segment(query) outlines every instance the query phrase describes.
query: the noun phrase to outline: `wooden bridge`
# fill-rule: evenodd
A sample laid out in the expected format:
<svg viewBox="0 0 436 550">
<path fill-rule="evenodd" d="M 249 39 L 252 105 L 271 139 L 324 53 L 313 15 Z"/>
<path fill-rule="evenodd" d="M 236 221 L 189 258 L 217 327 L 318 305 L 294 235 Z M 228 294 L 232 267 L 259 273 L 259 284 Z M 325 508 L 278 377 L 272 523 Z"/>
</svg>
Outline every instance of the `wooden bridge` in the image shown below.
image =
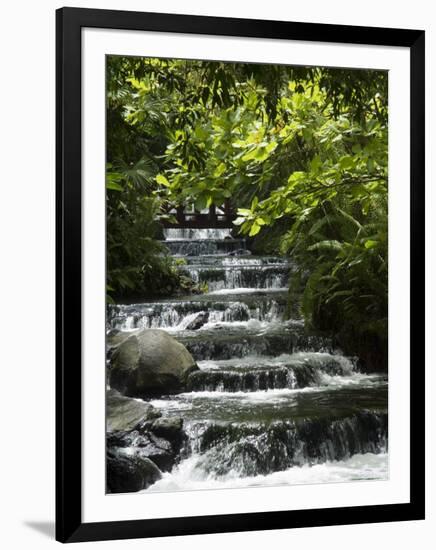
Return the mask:
<svg viewBox="0 0 436 550">
<path fill-rule="evenodd" d="M 226 200 L 224 204 L 220 206 L 212 205 L 207 209 L 199 211 L 192 206 L 188 207 L 184 206 L 168 206 L 165 210 L 165 217 L 161 220 L 164 227 L 169 228 L 229 228 L 233 227 L 233 222 L 236 217 L 236 211 L 231 205 L 229 200 Z M 167 217 L 170 219 L 165 219 Z"/>
</svg>

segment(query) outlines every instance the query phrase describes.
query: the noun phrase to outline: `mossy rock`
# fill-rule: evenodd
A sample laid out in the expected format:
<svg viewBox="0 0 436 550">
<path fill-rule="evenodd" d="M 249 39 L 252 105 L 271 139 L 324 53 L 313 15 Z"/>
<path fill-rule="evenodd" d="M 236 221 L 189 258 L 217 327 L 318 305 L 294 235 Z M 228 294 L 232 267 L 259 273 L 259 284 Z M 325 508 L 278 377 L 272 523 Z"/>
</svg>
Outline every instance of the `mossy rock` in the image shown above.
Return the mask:
<svg viewBox="0 0 436 550">
<path fill-rule="evenodd" d="M 118 390 L 125 395 L 139 397 L 176 393 L 185 390 L 187 379 L 190 373 L 198 369 L 194 359 L 185 346 L 180 343 L 163 330 L 144 329 L 134 333 L 121 342 L 111 357 L 110 386 Z"/>
</svg>

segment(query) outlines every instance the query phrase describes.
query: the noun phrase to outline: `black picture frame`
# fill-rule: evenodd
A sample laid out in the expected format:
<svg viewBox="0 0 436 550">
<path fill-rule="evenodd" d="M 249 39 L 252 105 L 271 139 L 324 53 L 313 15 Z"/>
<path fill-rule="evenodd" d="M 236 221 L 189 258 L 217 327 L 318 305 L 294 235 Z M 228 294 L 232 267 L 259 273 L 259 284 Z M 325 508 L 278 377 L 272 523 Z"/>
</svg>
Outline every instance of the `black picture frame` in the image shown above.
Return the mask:
<svg viewBox="0 0 436 550">
<path fill-rule="evenodd" d="M 105 540 L 303 527 L 399 521 L 424 519 L 424 450 L 424 291 L 424 65 L 425 31 L 272 21 L 70 8 L 61 8 L 56 12 L 56 71 L 57 148 L 56 152 L 57 206 L 56 340 L 57 344 L 56 416 L 56 539 L 65 542 Z M 81 410 L 81 333 L 82 313 L 81 138 L 81 56 L 82 46 L 81 31 L 83 27 L 262 38 L 406 47 L 410 49 L 410 84 L 411 130 L 410 139 L 411 241 L 410 408 L 410 503 L 207 516 L 82 523 Z"/>
</svg>

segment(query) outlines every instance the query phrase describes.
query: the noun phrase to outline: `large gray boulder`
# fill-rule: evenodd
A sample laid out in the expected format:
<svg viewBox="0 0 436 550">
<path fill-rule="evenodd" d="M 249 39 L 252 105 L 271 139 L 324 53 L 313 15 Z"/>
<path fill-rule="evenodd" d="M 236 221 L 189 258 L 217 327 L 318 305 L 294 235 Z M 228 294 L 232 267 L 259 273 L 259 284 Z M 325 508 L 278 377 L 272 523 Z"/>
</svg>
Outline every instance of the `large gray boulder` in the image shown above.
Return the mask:
<svg viewBox="0 0 436 550">
<path fill-rule="evenodd" d="M 108 390 L 106 400 L 106 413 L 107 433 L 118 431 L 128 431 L 132 430 L 140 423 L 146 420 L 150 420 L 158 418 L 162 414 L 151 405 L 151 404 L 124 396 L 114 390 Z"/>
<path fill-rule="evenodd" d="M 141 397 L 146 396 L 176 393 L 184 390 L 189 373 L 199 369 L 192 356 L 185 347 L 163 330 L 145 329 L 132 334 L 118 345 L 111 358 L 110 379 L 110 386 L 118 390 L 125 395 Z"/>
</svg>

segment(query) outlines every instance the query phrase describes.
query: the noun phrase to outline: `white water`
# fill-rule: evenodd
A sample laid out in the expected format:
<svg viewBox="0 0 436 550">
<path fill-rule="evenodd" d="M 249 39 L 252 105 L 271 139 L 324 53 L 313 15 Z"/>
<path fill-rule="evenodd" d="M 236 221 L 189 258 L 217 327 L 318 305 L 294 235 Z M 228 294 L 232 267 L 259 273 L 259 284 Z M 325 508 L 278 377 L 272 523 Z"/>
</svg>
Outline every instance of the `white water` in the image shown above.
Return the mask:
<svg viewBox="0 0 436 550">
<path fill-rule="evenodd" d="M 150 487 L 146 492 L 161 492 L 235 488 L 306 484 L 333 483 L 363 480 L 383 480 L 388 478 L 388 453 L 375 454 L 367 453 L 365 454 L 357 454 L 348 459 L 340 461 L 330 461 L 323 464 L 296 466 L 283 471 L 276 472 L 266 475 L 261 475 L 250 477 L 240 477 L 237 472 L 232 471 L 223 476 L 208 475 L 202 467 L 200 455 L 194 455 L 184 460 L 170 473 L 164 473 L 162 479 Z"/>
<path fill-rule="evenodd" d="M 163 398 L 149 401 L 154 407 L 164 413 L 171 413 L 175 411 L 190 410 L 196 405 L 196 402 L 207 400 L 211 402 L 220 402 L 223 406 L 227 406 L 233 402 L 235 407 L 239 410 L 250 409 L 253 404 L 277 405 L 286 404 L 290 402 L 295 397 L 301 394 L 319 394 L 323 392 L 327 392 L 331 393 L 346 387 L 357 387 L 364 388 L 366 385 L 370 387 L 375 384 L 379 384 L 379 379 L 374 375 L 366 375 L 357 373 L 350 376 L 336 376 L 322 375 L 329 379 L 325 385 L 317 386 L 309 386 L 302 388 L 289 388 L 258 390 L 254 392 L 234 391 L 198 391 L 181 393 L 170 399 Z"/>
<path fill-rule="evenodd" d="M 245 288 L 234 288 L 230 289 L 226 288 L 212 291 L 207 294 L 211 295 L 215 295 L 238 294 L 247 294 L 256 293 L 263 294 L 267 292 L 283 292 L 289 290 L 285 287 L 275 287 L 271 289 L 267 289 L 249 288 L 243 287 Z"/>
<path fill-rule="evenodd" d="M 278 366 L 286 364 L 291 361 L 303 364 L 316 361 L 321 362 L 330 358 L 331 354 L 320 352 L 298 352 L 293 354 L 282 354 L 275 357 L 265 356 L 255 356 L 251 355 L 240 358 L 236 358 L 225 360 L 207 360 L 199 361 L 198 365 L 200 369 L 205 369 L 229 367 L 246 366 L 256 367 L 271 366 Z M 334 355 L 335 360 L 342 365 L 344 369 L 350 374 L 355 371 L 354 365 L 350 358 L 339 355 Z M 371 375 L 360 375 L 369 379 Z"/>
<path fill-rule="evenodd" d="M 216 229 L 206 228 L 202 229 L 186 228 L 181 229 L 177 228 L 166 228 L 164 231 L 164 235 L 166 240 L 194 240 L 221 239 L 232 238 L 230 233 L 231 229 L 230 228 Z"/>
</svg>

